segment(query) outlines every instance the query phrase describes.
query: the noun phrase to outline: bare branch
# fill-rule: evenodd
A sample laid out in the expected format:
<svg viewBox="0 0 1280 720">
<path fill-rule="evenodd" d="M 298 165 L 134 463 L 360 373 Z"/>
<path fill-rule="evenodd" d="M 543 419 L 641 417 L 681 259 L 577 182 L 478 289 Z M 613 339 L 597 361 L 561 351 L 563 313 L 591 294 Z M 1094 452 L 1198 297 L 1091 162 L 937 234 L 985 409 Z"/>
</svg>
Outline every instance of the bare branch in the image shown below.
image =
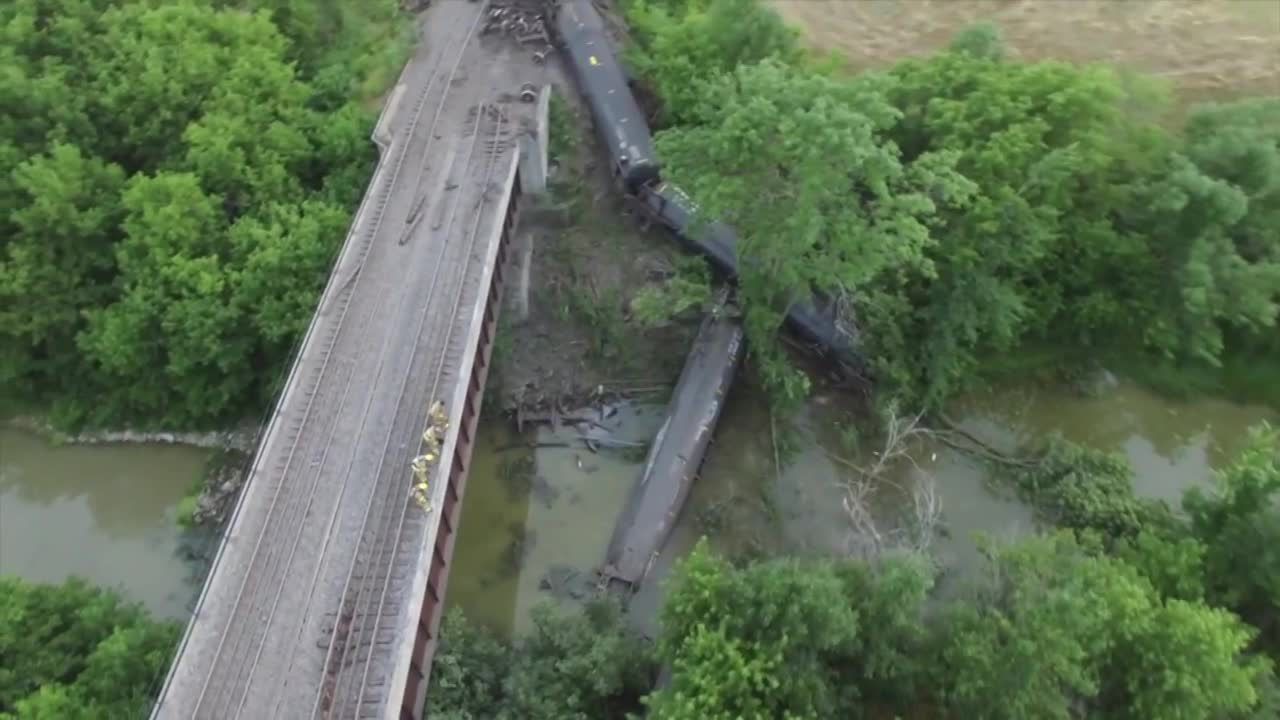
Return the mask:
<svg viewBox="0 0 1280 720">
<path fill-rule="evenodd" d="M 832 459 L 853 470 L 855 474 L 843 482 L 845 492 L 842 504 L 850 523 L 849 552 L 871 557 L 878 555 L 887 549 L 900 548 L 921 552 L 929 548 L 942 513 L 942 503 L 932 476 L 921 468 L 912 457 L 912 451 L 919 446 L 919 442 L 932 436 L 933 432 L 921 425 L 922 415 L 906 416 L 899 415 L 896 406 L 891 404 L 885 412 L 882 442 L 867 465 L 863 466 L 830 453 Z M 871 511 L 871 500 L 875 491 L 886 483 L 898 486 L 888 476 L 889 471 L 905 463 L 910 463 L 915 472 L 915 481 L 912 485 L 912 512 L 901 527 L 885 530 L 879 528 Z"/>
</svg>

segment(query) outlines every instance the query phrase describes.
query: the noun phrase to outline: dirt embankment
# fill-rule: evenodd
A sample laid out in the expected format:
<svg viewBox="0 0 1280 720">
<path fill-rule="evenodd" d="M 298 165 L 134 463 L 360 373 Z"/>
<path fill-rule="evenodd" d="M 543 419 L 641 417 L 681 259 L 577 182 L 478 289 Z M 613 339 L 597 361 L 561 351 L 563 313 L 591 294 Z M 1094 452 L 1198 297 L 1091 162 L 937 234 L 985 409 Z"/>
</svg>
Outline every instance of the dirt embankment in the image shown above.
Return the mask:
<svg viewBox="0 0 1280 720">
<path fill-rule="evenodd" d="M 925 55 L 944 47 L 956 33 L 977 22 L 992 22 L 1000 27 L 1012 56 L 1029 60 L 1056 59 L 1078 62 L 1107 62 L 1169 80 L 1183 99 L 1191 101 L 1254 95 L 1280 95 L 1280 2 L 1268 0 L 864 0 L 855 1 L 770 0 L 784 18 L 804 31 L 806 38 L 819 48 L 839 51 L 857 68 L 884 67 L 909 56 Z"/>
<path fill-rule="evenodd" d="M 564 409 L 629 394 L 664 398 L 680 371 L 699 318 L 695 313 L 657 328 L 643 326 L 632 314 L 632 302 L 641 289 L 670 277 L 679 251 L 672 239 L 658 228 L 644 229 L 625 204 L 611 180 L 588 113 L 562 68 L 556 67 L 550 135 L 552 175 L 548 197 L 522 214 L 519 242 L 528 239 L 533 242 L 527 317 L 520 317 L 515 282 L 509 282 L 495 347 L 495 363 L 485 395 L 489 410 L 511 411 L 519 406 L 532 413 L 549 410 L 554 405 Z M 512 267 L 507 277 L 519 277 Z"/>
</svg>

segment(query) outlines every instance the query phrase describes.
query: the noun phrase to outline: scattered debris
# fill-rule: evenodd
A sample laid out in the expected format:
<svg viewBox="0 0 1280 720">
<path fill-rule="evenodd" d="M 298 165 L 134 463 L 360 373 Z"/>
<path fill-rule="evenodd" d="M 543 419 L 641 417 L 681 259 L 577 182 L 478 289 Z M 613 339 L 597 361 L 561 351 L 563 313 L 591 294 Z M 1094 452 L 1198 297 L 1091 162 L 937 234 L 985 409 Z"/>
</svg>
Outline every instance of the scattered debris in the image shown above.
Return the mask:
<svg viewBox="0 0 1280 720">
<path fill-rule="evenodd" d="M 547 30 L 542 4 L 528 1 L 508 0 L 507 2 L 497 3 L 490 9 L 484 26 L 481 31 L 482 35 L 495 34 L 509 36 L 522 45 L 537 44 L 544 46 L 542 52 L 544 57 L 552 42 Z"/>
<path fill-rule="evenodd" d="M 568 565 L 557 564 L 550 567 L 539 583 L 539 589 L 547 592 L 557 599 L 565 599 L 584 600 L 591 595 L 592 584 L 588 575 Z"/>
</svg>

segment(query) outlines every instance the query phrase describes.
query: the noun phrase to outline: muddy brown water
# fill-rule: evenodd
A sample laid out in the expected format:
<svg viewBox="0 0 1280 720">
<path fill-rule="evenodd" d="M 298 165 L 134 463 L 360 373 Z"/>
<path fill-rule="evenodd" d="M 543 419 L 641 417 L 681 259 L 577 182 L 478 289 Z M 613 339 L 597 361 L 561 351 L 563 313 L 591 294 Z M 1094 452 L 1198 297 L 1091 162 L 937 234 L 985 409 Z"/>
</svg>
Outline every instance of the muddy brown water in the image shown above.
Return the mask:
<svg viewBox="0 0 1280 720">
<path fill-rule="evenodd" d="M 471 617 L 504 634 L 524 632 L 529 626 L 529 611 L 538 601 L 555 597 L 568 602 L 584 597 L 590 588 L 591 570 L 600 562 L 633 481 L 644 458 L 635 448 L 601 448 L 595 453 L 581 446 L 579 429 L 542 427 L 519 437 L 506 421 L 485 419 L 478 433 L 447 596 L 449 606 L 459 605 Z M 645 444 L 662 424 L 664 406 L 631 404 L 621 406 L 616 415 L 603 421 L 615 442 Z"/>
<path fill-rule="evenodd" d="M 60 582 L 74 575 L 99 585 L 117 588 L 127 600 L 139 602 L 161 617 L 185 620 L 198 587 L 179 551 L 184 537 L 176 522 L 177 505 L 202 472 L 209 451 L 186 446 L 145 444 L 53 446 L 35 434 L 13 429 L 0 429 L 0 575 L 13 575 L 35 582 Z"/>
<path fill-rule="evenodd" d="M 198 588 L 180 551 L 184 537 L 175 522 L 178 503 L 202 470 L 208 451 L 173 445 L 52 446 L 26 431 L 0 429 L 0 573 L 57 583 L 74 574 L 114 588 L 163 617 L 183 619 Z M 578 429 L 541 429 L 518 436 L 504 420 L 485 420 L 480 431 L 447 600 L 503 634 L 528 630 L 530 608 L 544 598 L 573 602 L 591 593 L 591 570 L 599 563 L 644 453 L 624 447 L 589 451 L 575 442 Z M 832 454 L 843 456 L 838 429 L 839 411 L 832 398 L 817 395 L 793 418 L 772 421 L 763 396 L 741 383 L 732 392 L 700 478 L 650 581 L 633 601 L 634 614 L 648 631 L 659 603 L 663 579 L 702 535 L 718 550 L 736 556 L 845 553 L 857 546 L 840 502 L 848 471 Z M 1268 409 L 1211 399 L 1183 402 L 1167 400 L 1126 382 L 1110 380 L 1091 398 L 1064 390 L 1019 386 L 970 396 L 952 406 L 950 414 L 967 429 L 1006 449 L 1058 432 L 1073 440 L 1126 455 L 1135 469 L 1135 487 L 1144 495 L 1176 503 L 1185 489 L 1210 482 L 1212 472 L 1239 451 L 1249 426 L 1278 416 Z M 1035 531 L 1033 513 L 1020 502 L 992 488 L 986 467 L 945 447 L 922 444 L 914 452 L 915 464 L 888 476 L 891 486 L 876 499 L 876 520 L 891 529 L 905 509 L 906 490 L 925 473 L 933 477 L 942 502 L 944 530 L 931 547 L 939 563 L 961 578 L 980 563 L 975 534 L 1009 538 Z M 647 443 L 662 420 L 661 404 L 627 405 L 604 423 L 620 443 Z"/>
<path fill-rule="evenodd" d="M 527 629 L 529 608 L 545 597 L 572 602 L 601 558 L 629 486 L 640 469 L 639 457 L 550 447 L 526 452 L 495 449 L 521 440 L 503 422 L 489 420 L 481 427 L 448 598 L 471 616 L 504 633 Z M 734 556 L 815 555 L 844 554 L 860 548 L 841 503 L 849 469 L 832 455 L 859 463 L 867 460 L 842 450 L 837 423 L 841 415 L 833 398 L 817 395 L 793 418 L 772 421 L 763 396 L 740 383 L 731 393 L 701 475 L 649 582 L 632 601 L 633 617 L 651 634 L 664 583 L 672 565 L 705 535 L 714 548 Z M 952 405 L 950 417 L 994 445 L 1012 448 L 1058 432 L 1068 439 L 1126 455 L 1135 470 L 1135 488 L 1143 495 L 1176 503 L 1187 488 L 1211 483 L 1212 472 L 1239 451 L 1249 426 L 1277 415 L 1266 408 L 1208 399 L 1179 403 L 1109 376 L 1091 398 L 1066 390 L 1019 386 L 969 396 Z M 929 550 L 945 570 L 944 587 L 967 576 L 979 566 L 978 534 L 1009 540 L 1037 530 L 1032 510 L 994 485 L 986 466 L 943 446 L 923 442 L 914 449 L 913 462 L 887 475 L 884 489 L 872 501 L 880 529 L 891 535 L 909 509 L 910 487 L 923 476 L 931 476 L 942 504 L 942 529 Z M 661 421 L 662 406 L 639 407 L 619 418 L 618 437 L 646 439 Z M 543 429 L 535 439 L 549 443 L 554 435 Z M 523 471 L 512 472 L 512 462 L 530 463 Z M 577 458 L 586 463 L 588 472 L 578 469 Z"/>
</svg>

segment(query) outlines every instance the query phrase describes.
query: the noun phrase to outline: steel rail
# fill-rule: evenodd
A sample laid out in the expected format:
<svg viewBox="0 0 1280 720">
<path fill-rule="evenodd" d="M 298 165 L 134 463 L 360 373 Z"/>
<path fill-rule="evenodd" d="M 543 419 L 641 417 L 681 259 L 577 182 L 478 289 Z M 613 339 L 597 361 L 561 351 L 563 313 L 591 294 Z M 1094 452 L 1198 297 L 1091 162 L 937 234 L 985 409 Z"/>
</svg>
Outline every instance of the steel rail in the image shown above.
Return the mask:
<svg viewBox="0 0 1280 720">
<path fill-rule="evenodd" d="M 329 334 L 316 380 L 306 392 L 307 402 L 290 445 L 284 468 L 279 474 L 263 527 L 257 538 L 231 611 L 228 615 L 227 628 L 221 635 L 193 711 L 196 715 L 202 707 L 229 635 L 236 634 L 235 648 L 239 647 L 242 639 L 246 637 L 252 624 L 242 624 L 243 630 L 235 634 L 231 629 L 239 612 L 264 539 L 273 525 L 272 521 L 285 483 L 285 478 L 304 434 L 303 430 L 310 419 L 316 397 L 329 366 L 329 362 L 351 305 L 351 298 L 356 295 L 360 285 L 366 260 L 379 232 L 406 156 L 421 115 L 421 110 L 438 74 L 437 69 L 421 93 L 410 122 L 400 133 L 403 137 L 399 150 L 395 153 L 390 176 L 382 187 L 375 192 L 376 203 L 371 230 L 366 234 L 358 263 L 347 283 L 354 281 L 344 292 L 346 299 L 342 305 L 342 311 Z M 368 327 L 367 321 L 362 330 Z"/>
<path fill-rule="evenodd" d="M 485 216 L 484 209 L 489 204 L 490 186 L 494 170 L 498 165 L 497 158 L 505 154 L 503 130 L 508 119 L 507 114 L 500 109 L 482 187 L 481 198 L 467 243 L 469 256 L 473 256 L 480 227 Z M 449 331 L 428 398 L 435 398 L 440 389 L 440 382 L 445 373 L 446 360 L 449 355 L 448 348 L 461 305 L 464 292 L 459 292 L 454 301 L 448 325 Z M 391 555 L 393 559 L 399 551 L 401 536 L 412 503 L 406 494 L 395 530 L 386 537 L 392 544 Z M 381 590 L 377 610 L 373 613 L 374 625 L 369 638 L 376 639 L 384 605 L 390 588 L 391 573 L 388 573 Z M 356 702 L 354 715 L 358 718 L 373 658 L 371 654 L 362 674 L 360 688 L 354 697 Z M 488 299 L 482 286 L 477 296 L 483 301 Z M 439 482 L 439 468 L 443 465 L 438 465 L 433 480 Z M 420 440 L 418 449 L 420 454 L 424 443 Z M 394 514 L 394 503 L 389 507 Z M 499 223 L 503 222 L 503 218 L 498 218 Z"/>
<path fill-rule="evenodd" d="M 347 378 L 342 397 L 335 412 L 335 421 L 328 434 L 324 449 L 308 493 L 306 505 L 301 514 L 302 519 L 309 515 L 316 496 L 316 490 L 320 482 L 330 450 L 333 446 L 333 438 L 340 409 L 345 406 L 346 398 L 354 377 L 354 366 L 352 372 Z M 262 623 L 262 640 L 259 644 L 252 661 L 247 667 L 246 675 L 251 678 L 259 663 L 266 643 L 266 634 L 275 619 L 284 587 L 283 583 L 278 585 L 266 618 Z M 444 92 L 441 96 L 428 133 L 424 156 L 428 153 L 436 138 L 435 132 L 440 116 L 440 110 L 446 104 L 453 77 L 453 71 L 443 84 Z M 304 523 L 300 523 L 297 531 L 294 535 L 284 567 L 280 573 L 281 577 L 285 577 L 293 565 L 305 526 Z M 415 118 L 419 115 L 439 76 L 439 69 L 430 78 L 427 89 L 421 96 L 415 110 Z M 246 682 L 235 710 L 234 717 L 239 717 L 247 699 L 251 682 Z M 382 352 L 379 356 L 379 362 L 375 377 L 380 377 L 387 347 L 393 334 L 388 332 L 385 338 Z M 370 393 L 362 418 L 360 429 L 354 437 L 362 436 L 369 408 L 374 395 Z M 370 311 L 362 327 L 367 329 L 371 327 L 368 320 L 373 316 L 378 305 L 374 304 L 370 306 Z M 422 175 L 425 170 L 425 164 L 420 167 L 418 177 L 415 181 L 415 186 L 421 183 Z M 354 443 L 351 449 L 350 458 L 354 458 L 359 446 Z M 412 143 L 412 134 L 407 140 L 404 147 L 406 154 Z M 465 41 L 458 50 L 459 56 L 465 49 L 466 45 Z M 332 532 L 332 524 L 325 532 Z M 318 562 L 316 566 L 318 571 L 322 564 Z M 346 483 L 344 479 L 343 488 L 345 494 Z M 452 70 L 458 69 L 456 62 Z M 360 336 L 367 337 L 367 331 Z M 403 287 L 400 295 L 405 293 Z M 324 557 L 322 552 L 319 557 Z"/>
<path fill-rule="evenodd" d="M 339 634 L 336 627 L 326 648 L 324 667 L 326 679 L 314 701 L 312 716 L 316 715 L 326 687 L 330 668 L 334 667 L 333 698 L 340 698 L 343 682 L 342 667 L 346 660 L 347 651 L 353 644 L 359 645 L 359 638 L 346 637 L 343 641 L 335 664 L 333 656 L 338 644 Z M 366 537 L 379 493 L 375 490 L 371 495 L 367 504 L 358 535 L 359 540 L 340 593 L 340 608 L 345 608 L 356 568 L 362 556 L 361 551 L 368 541 Z M 461 168 L 470 169 L 475 150 L 480 138 L 480 126 L 488 106 L 482 103 L 476 110 L 476 119 L 471 131 L 472 141 L 468 148 L 467 157 Z M 361 585 L 357 586 L 355 598 L 351 603 L 353 610 L 349 628 L 355 628 L 357 621 L 364 621 L 359 613 L 360 599 L 367 587 L 362 579 Z M 447 239 L 451 233 L 461 195 L 455 193 L 450 204 L 450 220 L 443 235 Z M 428 302 L 434 296 L 442 267 L 447 263 L 441 262 L 435 266 L 428 296 Z M 386 463 L 386 453 L 392 439 L 389 433 L 384 446 L 383 454 L 379 466 L 379 478 Z M 370 550 L 373 559 L 378 557 L 378 543 L 375 539 Z M 446 338 L 451 334 L 451 328 L 446 325 L 444 331 Z M 447 349 L 447 344 L 441 351 L 442 363 Z M 427 316 L 424 310 L 422 321 Z"/>
</svg>

